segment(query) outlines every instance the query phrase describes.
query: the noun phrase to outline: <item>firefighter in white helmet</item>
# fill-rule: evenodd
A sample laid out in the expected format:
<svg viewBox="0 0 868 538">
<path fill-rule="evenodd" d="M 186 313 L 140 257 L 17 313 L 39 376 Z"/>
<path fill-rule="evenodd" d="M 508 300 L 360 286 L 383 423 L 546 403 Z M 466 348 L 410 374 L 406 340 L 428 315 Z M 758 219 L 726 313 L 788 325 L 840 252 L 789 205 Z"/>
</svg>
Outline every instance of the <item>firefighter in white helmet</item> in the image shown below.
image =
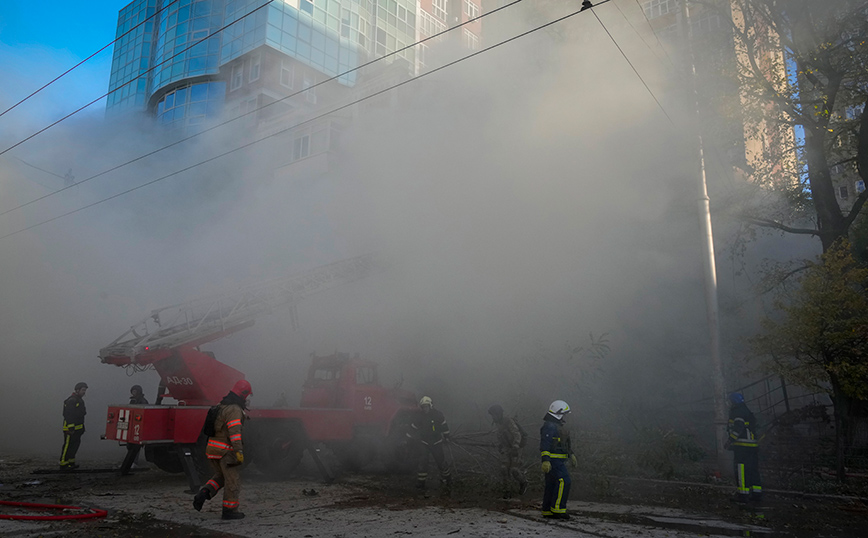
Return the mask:
<svg viewBox="0 0 868 538">
<path fill-rule="evenodd" d="M 452 482 L 451 472 L 443 450 L 443 444 L 449 440 L 449 427 L 442 412 L 433 408 L 432 398 L 423 395 L 419 403 L 420 411 L 413 420 L 407 436 L 416 441 L 419 453 L 417 484 L 417 489 L 425 489 L 428 475 L 429 454 L 432 456 L 439 470 L 442 483 L 448 488 Z"/>
<path fill-rule="evenodd" d="M 561 519 L 569 519 L 566 508 L 571 482 L 571 478 L 565 462 L 569 459 L 574 468 L 578 463 L 571 447 L 569 432 L 564 426 L 566 416 L 570 411 L 569 405 L 561 400 L 555 400 L 550 406 L 540 430 L 541 469 L 545 476 L 545 487 L 542 508 L 542 517 Z"/>
</svg>

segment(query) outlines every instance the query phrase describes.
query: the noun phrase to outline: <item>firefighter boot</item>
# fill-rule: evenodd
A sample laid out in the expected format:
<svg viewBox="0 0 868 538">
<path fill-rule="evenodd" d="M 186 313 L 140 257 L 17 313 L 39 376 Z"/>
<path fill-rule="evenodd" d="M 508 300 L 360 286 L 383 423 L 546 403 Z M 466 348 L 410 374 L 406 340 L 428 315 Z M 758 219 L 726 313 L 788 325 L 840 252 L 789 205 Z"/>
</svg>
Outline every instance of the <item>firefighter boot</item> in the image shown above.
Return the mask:
<svg viewBox="0 0 868 538">
<path fill-rule="evenodd" d="M 202 488 L 195 496 L 193 500 L 193 506 L 197 511 L 201 511 L 205 501 L 211 498 L 210 492 L 207 488 Z"/>
<path fill-rule="evenodd" d="M 245 516 L 245 514 L 236 510 L 226 509 L 228 508 L 223 508 L 222 513 L 222 520 L 230 520 L 243 519 Z"/>
</svg>

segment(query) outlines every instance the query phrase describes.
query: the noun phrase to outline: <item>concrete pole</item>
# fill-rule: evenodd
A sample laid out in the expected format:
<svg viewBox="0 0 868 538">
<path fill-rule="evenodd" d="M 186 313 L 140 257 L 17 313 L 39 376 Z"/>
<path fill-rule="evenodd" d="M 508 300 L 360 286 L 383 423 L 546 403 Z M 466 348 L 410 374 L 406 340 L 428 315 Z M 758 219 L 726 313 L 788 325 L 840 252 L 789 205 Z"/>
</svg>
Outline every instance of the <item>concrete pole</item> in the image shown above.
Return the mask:
<svg viewBox="0 0 868 538">
<path fill-rule="evenodd" d="M 683 1 L 682 7 L 687 29 L 687 42 L 689 53 L 691 72 L 691 82 L 694 98 L 696 127 L 700 170 L 698 176 L 699 198 L 699 211 L 701 231 L 702 249 L 704 261 L 705 287 L 708 330 L 710 339 L 710 352 L 712 373 L 714 416 L 714 423 L 716 438 L 716 456 L 719 472 L 725 472 L 729 465 L 729 458 L 724 446 L 726 438 L 727 410 L 724 379 L 720 349 L 720 336 L 716 268 L 710 207 L 707 189 L 706 167 L 701 127 L 700 104 L 696 82 L 696 64 L 693 46 L 693 39 L 690 15 L 689 1 Z"/>
</svg>

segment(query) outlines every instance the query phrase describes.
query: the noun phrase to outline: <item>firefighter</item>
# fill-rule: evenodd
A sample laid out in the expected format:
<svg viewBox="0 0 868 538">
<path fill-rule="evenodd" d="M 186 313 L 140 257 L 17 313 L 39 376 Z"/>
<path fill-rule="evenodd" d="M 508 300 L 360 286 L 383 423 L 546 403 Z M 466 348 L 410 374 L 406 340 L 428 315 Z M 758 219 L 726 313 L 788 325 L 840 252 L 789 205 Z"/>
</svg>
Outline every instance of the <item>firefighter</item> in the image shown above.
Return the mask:
<svg viewBox="0 0 868 538">
<path fill-rule="evenodd" d="M 206 501 L 213 498 L 220 489 L 224 487 L 222 506 L 222 519 L 228 520 L 241 519 L 246 516 L 239 511 L 240 479 L 240 467 L 244 460 L 242 437 L 242 429 L 245 418 L 246 400 L 253 393 L 249 382 L 243 379 L 237 382 L 232 389 L 220 402 L 214 424 L 215 436 L 207 438 L 206 455 L 215 473 L 194 497 L 193 506 L 199 512 Z"/>
<path fill-rule="evenodd" d="M 425 490 L 428 473 L 429 455 L 432 456 L 440 472 L 441 481 L 447 488 L 451 486 L 452 481 L 451 472 L 443 451 L 443 444 L 449 440 L 449 427 L 442 412 L 433 408 L 432 398 L 424 396 L 420 399 L 419 406 L 421 411 L 412 422 L 410 430 L 406 435 L 418 442 L 420 451 L 416 487 Z"/>
<path fill-rule="evenodd" d="M 569 431 L 564 428 L 565 417 L 570 411 L 568 404 L 561 400 L 556 400 L 550 406 L 540 430 L 541 469 L 544 474 L 545 486 L 542 508 L 542 516 L 547 518 L 564 519 L 569 519 L 566 509 L 571 483 L 571 478 L 566 463 L 569 458 L 573 467 L 577 467 L 577 460 L 572 450 Z"/>
<path fill-rule="evenodd" d="M 121 474 L 125 475 L 129 473 L 129 469 L 133 467 L 137 467 L 139 454 L 141 449 L 141 445 L 133 443 L 126 443 L 127 453 L 121 468 Z M 148 405 L 148 400 L 144 397 L 141 385 L 133 385 L 130 390 L 130 394 L 129 405 Z"/>
<path fill-rule="evenodd" d="M 129 403 L 132 405 L 146 405 L 149 403 L 143 394 L 143 388 L 139 385 L 133 385 L 130 390 L 130 399 Z"/>
<path fill-rule="evenodd" d="M 519 484 L 519 495 L 523 495 L 527 491 L 528 483 L 523 472 L 521 458 L 522 436 L 520 428 L 515 420 L 504 416 L 503 408 L 496 404 L 491 406 L 488 410 L 496 427 L 498 450 L 500 456 L 501 470 L 503 485 L 504 498 L 509 498 L 511 494 L 510 489 L 510 480 L 514 478 Z"/>
<path fill-rule="evenodd" d="M 63 402 L 63 433 L 64 439 L 59 464 L 61 469 L 70 470 L 80 467 L 75 462 L 75 457 L 81 441 L 81 437 L 85 431 L 84 421 L 86 413 L 86 407 L 83 399 L 88 388 L 88 384 L 80 382 L 75 385 L 73 393 Z"/>
<path fill-rule="evenodd" d="M 760 501 L 762 497 L 762 490 L 758 458 L 759 444 L 756 435 L 758 425 L 754 415 L 747 406 L 741 393 L 731 393 L 729 399 L 731 404 L 727 429 L 729 436 L 726 447 L 734 452 L 734 468 L 737 490 L 735 498 L 736 502 Z"/>
</svg>

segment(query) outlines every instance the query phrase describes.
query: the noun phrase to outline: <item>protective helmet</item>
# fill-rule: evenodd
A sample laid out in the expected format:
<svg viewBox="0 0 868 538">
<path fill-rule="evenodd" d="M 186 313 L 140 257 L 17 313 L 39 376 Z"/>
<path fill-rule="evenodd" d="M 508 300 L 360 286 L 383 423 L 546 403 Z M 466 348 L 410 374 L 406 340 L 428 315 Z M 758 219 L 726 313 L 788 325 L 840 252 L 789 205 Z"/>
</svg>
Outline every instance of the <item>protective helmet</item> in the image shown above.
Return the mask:
<svg viewBox="0 0 868 538">
<path fill-rule="evenodd" d="M 736 392 L 729 394 L 729 399 L 730 401 L 733 405 L 738 404 L 744 403 L 744 397 L 741 393 L 737 392 Z"/>
<path fill-rule="evenodd" d="M 427 405 L 433 407 L 433 402 L 431 398 L 427 396 L 423 396 L 420 400 L 419 403 L 419 407 Z"/>
<path fill-rule="evenodd" d="M 488 409 L 488 413 L 494 417 L 502 417 L 504 412 L 503 408 L 498 404 L 494 404 Z"/>
<path fill-rule="evenodd" d="M 77 391 L 83 388 L 87 389 L 88 387 L 88 385 L 87 384 L 83 382 L 80 382 L 75 385 L 74 390 Z"/>
<path fill-rule="evenodd" d="M 561 400 L 557 400 L 551 403 L 549 408 L 548 413 L 560 421 L 566 413 L 567 415 L 570 411 L 569 405 L 565 402 Z"/>
<path fill-rule="evenodd" d="M 237 381 L 231 391 L 242 398 L 246 399 L 250 395 L 252 394 L 252 388 L 249 382 L 244 379 L 240 379 L 242 380 Z"/>
<path fill-rule="evenodd" d="M 141 386 L 139 385 L 133 385 L 130 390 L 130 392 L 134 392 L 143 393 L 143 390 Z"/>
</svg>

